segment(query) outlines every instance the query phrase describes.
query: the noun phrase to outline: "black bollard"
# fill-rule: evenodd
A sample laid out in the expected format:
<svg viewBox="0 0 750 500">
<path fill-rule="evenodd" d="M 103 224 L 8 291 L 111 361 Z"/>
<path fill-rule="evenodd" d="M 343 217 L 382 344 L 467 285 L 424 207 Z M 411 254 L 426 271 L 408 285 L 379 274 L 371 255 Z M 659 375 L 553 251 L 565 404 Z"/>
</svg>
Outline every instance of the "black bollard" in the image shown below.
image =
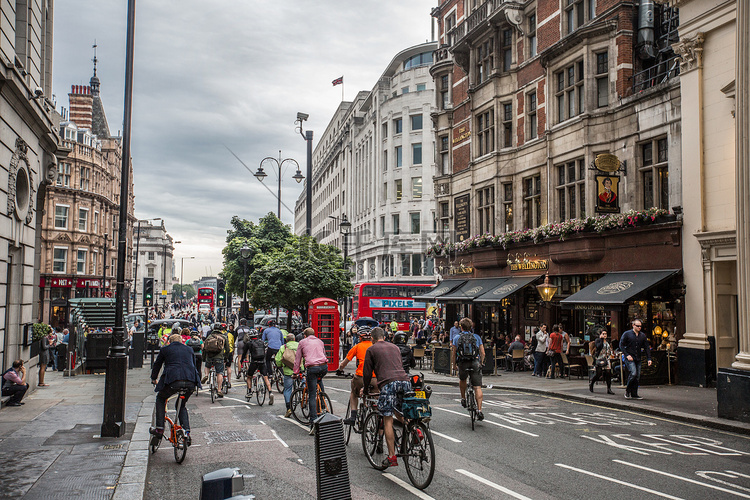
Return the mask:
<svg viewBox="0 0 750 500">
<path fill-rule="evenodd" d="M 234 497 L 235 493 L 240 492 L 244 489 L 244 479 L 238 468 L 223 468 L 203 475 L 201 489 L 200 500 L 223 500 L 231 498 L 241 499 L 247 498 L 251 499 L 255 496 L 242 496 Z"/>
<path fill-rule="evenodd" d="M 318 500 L 348 500 L 352 498 L 347 462 L 346 447 L 344 441 L 343 423 L 341 418 L 326 412 L 314 421 L 315 433 L 315 448 L 317 495 Z"/>
</svg>

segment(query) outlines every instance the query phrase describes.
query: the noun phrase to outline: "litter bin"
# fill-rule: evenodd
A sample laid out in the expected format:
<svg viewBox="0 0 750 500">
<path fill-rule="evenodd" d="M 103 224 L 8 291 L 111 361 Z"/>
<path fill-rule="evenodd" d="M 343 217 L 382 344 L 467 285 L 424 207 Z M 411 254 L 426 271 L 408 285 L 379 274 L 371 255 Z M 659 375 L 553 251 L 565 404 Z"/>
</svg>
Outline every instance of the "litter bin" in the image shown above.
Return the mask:
<svg viewBox="0 0 750 500">
<path fill-rule="evenodd" d="M 102 370 L 106 369 L 106 361 L 110 346 L 112 345 L 112 336 L 110 333 L 92 332 L 86 336 L 86 370 Z"/>
<path fill-rule="evenodd" d="M 140 368 L 143 366 L 143 362 L 145 347 L 145 332 L 134 332 L 132 341 L 129 352 L 130 360 L 130 368 Z"/>
<path fill-rule="evenodd" d="M 203 475 L 201 489 L 200 500 L 224 500 L 234 496 L 235 493 L 240 492 L 244 489 L 244 479 L 238 468 L 223 468 Z"/>
<path fill-rule="evenodd" d="M 62 371 L 66 369 L 67 357 L 67 349 L 68 345 L 63 343 L 59 343 L 56 348 L 57 364 L 57 370 Z"/>
</svg>

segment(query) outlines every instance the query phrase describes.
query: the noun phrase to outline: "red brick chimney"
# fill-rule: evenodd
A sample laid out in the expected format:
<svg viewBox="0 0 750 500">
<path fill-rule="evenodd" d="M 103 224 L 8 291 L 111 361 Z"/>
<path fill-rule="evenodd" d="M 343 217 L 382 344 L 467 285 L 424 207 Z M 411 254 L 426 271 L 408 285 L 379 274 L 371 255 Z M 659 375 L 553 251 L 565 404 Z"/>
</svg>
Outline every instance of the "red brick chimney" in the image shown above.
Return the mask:
<svg viewBox="0 0 750 500">
<path fill-rule="evenodd" d="M 69 101 L 70 115 L 69 119 L 75 123 L 80 128 L 92 129 L 92 118 L 93 98 L 90 86 L 77 85 L 73 85 L 69 94 Z"/>
</svg>

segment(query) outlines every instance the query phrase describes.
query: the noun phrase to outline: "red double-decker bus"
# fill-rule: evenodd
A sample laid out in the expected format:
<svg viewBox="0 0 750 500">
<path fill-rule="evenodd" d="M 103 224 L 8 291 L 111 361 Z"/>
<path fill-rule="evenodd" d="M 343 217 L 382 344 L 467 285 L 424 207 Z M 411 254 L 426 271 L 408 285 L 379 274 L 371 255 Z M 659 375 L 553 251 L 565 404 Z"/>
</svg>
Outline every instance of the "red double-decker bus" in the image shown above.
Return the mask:
<svg viewBox="0 0 750 500">
<path fill-rule="evenodd" d="M 420 284 L 412 283 L 361 283 L 354 286 L 352 312 L 354 320 L 364 317 L 371 317 L 377 321 L 389 323 L 396 319 L 400 330 L 408 331 L 411 317 L 426 316 L 427 303 L 414 300 L 413 297 L 424 293 L 433 286 L 429 283 Z"/>
<path fill-rule="evenodd" d="M 212 312 L 214 309 L 214 289 L 209 287 L 202 287 L 198 289 L 197 296 L 199 312 L 202 304 L 208 304 Z"/>
</svg>

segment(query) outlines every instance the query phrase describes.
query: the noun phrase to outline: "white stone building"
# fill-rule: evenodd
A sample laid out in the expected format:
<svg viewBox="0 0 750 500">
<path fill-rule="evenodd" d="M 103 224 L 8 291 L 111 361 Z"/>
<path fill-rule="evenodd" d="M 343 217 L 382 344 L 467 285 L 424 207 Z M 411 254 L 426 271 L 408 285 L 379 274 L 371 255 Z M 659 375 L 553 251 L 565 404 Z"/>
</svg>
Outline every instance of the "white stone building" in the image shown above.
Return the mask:
<svg viewBox="0 0 750 500">
<path fill-rule="evenodd" d="M 142 303 L 143 281 L 145 277 L 154 278 L 155 305 L 161 306 L 170 301 L 173 285 L 179 282 L 179 278 L 175 279 L 174 256 L 175 243 L 172 237 L 168 234 L 162 220 L 161 225 L 153 225 L 148 222 L 141 222 L 140 229 L 136 226 L 134 230 L 136 245 L 133 247 L 138 249 L 138 256 L 134 255 L 135 276 L 138 281 L 137 286 L 136 307 L 140 308 Z M 164 296 L 161 290 L 167 290 L 168 295 Z"/>
</svg>

